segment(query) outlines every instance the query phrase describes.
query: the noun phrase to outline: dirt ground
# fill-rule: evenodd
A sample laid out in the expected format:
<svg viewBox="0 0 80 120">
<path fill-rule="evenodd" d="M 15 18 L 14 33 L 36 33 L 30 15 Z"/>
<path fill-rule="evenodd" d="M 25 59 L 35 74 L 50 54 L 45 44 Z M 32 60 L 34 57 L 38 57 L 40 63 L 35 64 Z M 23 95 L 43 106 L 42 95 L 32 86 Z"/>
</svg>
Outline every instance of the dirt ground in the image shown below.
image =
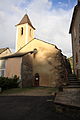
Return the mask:
<svg viewBox="0 0 80 120">
<path fill-rule="evenodd" d="M 32 94 L 28 95 L 15 95 L 11 96 L 11 94 L 7 96 L 3 95 L 5 96 L 0 96 L 0 120 L 80 120 L 80 115 L 79 111 L 76 111 L 76 112 L 72 110 L 72 111 L 67 110 L 66 112 L 65 109 L 62 110 L 54 104 L 54 96 L 52 95 L 50 95 L 52 90 L 46 92 L 50 94 L 48 95 L 49 94 L 40 95 L 38 93 L 40 92 L 36 90 L 38 89 L 35 90 L 37 91 L 32 93 L 37 93 L 38 95 L 33 95 L 35 94 L 31 95 Z M 30 90 L 28 93 L 29 94 Z M 34 89 L 33 91 L 35 91 Z"/>
</svg>

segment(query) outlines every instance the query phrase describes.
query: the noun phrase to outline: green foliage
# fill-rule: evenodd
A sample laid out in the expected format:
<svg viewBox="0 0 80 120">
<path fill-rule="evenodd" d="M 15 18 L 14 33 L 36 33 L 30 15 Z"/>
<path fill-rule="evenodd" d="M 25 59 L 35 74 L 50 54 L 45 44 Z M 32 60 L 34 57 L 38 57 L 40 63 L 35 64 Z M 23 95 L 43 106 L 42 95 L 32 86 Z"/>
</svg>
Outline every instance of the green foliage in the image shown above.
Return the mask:
<svg viewBox="0 0 80 120">
<path fill-rule="evenodd" d="M 19 79 L 16 75 L 12 78 L 4 77 L 0 77 L 0 87 L 3 89 L 1 90 L 13 88 L 17 88 L 19 83 L 18 82 Z"/>
</svg>

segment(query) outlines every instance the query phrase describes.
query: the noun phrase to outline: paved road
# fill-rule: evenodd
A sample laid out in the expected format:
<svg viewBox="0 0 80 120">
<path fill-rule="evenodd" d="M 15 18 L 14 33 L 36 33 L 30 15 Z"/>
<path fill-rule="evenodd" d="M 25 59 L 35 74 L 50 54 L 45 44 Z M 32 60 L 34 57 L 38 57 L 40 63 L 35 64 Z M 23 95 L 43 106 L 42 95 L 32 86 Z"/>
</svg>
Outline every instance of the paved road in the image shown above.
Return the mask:
<svg viewBox="0 0 80 120">
<path fill-rule="evenodd" d="M 78 118 L 76 115 L 75 117 L 72 115 L 64 114 L 61 112 L 56 112 L 54 109 L 54 105 L 52 99 L 54 98 L 51 96 L 0 96 L 0 120 L 75 120 L 80 120 L 80 118 L 78 119 Z"/>
</svg>

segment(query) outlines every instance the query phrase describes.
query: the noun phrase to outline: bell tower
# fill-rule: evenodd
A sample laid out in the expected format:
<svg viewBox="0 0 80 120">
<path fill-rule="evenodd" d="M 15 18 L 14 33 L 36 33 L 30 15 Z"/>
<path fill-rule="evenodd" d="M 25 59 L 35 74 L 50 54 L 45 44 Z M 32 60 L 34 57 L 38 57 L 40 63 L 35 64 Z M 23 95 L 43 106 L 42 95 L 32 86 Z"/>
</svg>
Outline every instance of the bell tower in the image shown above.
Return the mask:
<svg viewBox="0 0 80 120">
<path fill-rule="evenodd" d="M 34 38 L 34 34 L 35 28 L 33 27 L 31 22 L 27 14 L 25 14 L 21 21 L 20 20 L 19 24 L 16 25 L 17 29 L 16 36 L 16 51 L 17 51 L 22 47 L 29 42 Z"/>
</svg>

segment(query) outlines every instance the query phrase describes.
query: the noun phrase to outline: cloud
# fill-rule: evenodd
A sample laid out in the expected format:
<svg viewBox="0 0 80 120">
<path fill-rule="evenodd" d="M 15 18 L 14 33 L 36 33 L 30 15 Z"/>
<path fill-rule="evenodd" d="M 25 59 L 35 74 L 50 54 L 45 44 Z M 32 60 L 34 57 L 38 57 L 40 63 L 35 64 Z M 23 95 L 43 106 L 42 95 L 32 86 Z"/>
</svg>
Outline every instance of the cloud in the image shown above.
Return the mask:
<svg viewBox="0 0 80 120">
<path fill-rule="evenodd" d="M 58 2 L 58 4 L 60 7 L 64 7 L 68 8 L 69 4 L 61 2 Z"/>
<path fill-rule="evenodd" d="M 27 12 L 31 20 L 33 25 L 36 29 L 35 36 L 36 37 L 43 40 L 54 44 L 60 48 L 65 55 L 70 56 L 71 54 L 71 41 L 69 33 L 69 29 L 72 12 L 73 11 L 72 9 L 66 10 L 65 10 L 61 8 L 53 8 L 51 1 L 47 0 L 13 0 L 8 0 L 8 4 L 7 2 L 4 2 L 7 0 L 3 0 L 0 5 L 0 32 L 1 30 L 0 38 L 0 47 L 7 47 L 7 46 L 13 49 L 15 48 L 16 34 L 16 30 L 15 25 L 21 20 L 25 13 L 25 9 L 27 9 Z"/>
</svg>

